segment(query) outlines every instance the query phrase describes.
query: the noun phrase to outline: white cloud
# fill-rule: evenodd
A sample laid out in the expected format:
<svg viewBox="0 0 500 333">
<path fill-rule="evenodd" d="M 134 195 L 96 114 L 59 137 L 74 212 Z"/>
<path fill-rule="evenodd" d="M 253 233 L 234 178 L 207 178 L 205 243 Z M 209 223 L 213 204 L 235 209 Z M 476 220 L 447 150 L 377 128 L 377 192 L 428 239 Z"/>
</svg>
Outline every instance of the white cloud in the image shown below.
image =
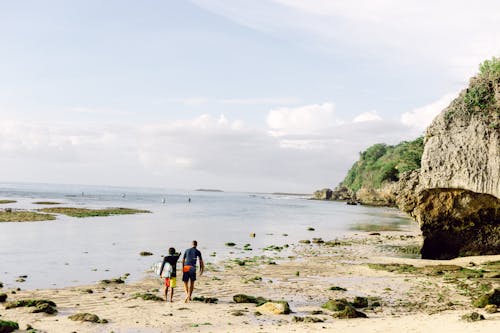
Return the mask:
<svg viewBox="0 0 500 333">
<path fill-rule="evenodd" d="M 169 188 L 217 187 L 232 190 L 269 190 L 311 191 L 320 187 L 336 185 L 344 176 L 351 164 L 358 158 L 357 154 L 372 144 L 381 142 L 392 144 L 415 138 L 440 110 L 444 108 L 454 95 L 449 94 L 428 105 L 407 112 L 398 120 L 385 120 L 374 111 L 362 113 L 349 122 L 336 117 L 334 103 L 304 105 L 293 108 L 280 108 L 268 110 L 267 127 L 253 128 L 242 122 L 222 115 L 216 117 L 205 114 L 189 119 L 123 126 L 82 123 L 53 123 L 4 121 L 0 122 L 0 153 L 2 160 L 0 171 L 6 179 L 27 181 L 152 186 L 161 186 Z"/>
<path fill-rule="evenodd" d="M 314 104 L 297 107 L 286 107 L 273 109 L 268 113 L 267 120 L 267 124 L 274 135 L 282 135 L 294 133 L 311 133 L 323 130 L 341 123 L 341 121 L 335 117 L 335 108 L 333 103 L 325 103 L 321 104 Z"/>
<path fill-rule="evenodd" d="M 424 131 L 427 126 L 429 126 L 433 119 L 443 110 L 450 104 L 453 99 L 457 97 L 458 93 L 450 93 L 443 96 L 437 100 L 431 103 L 404 113 L 401 116 L 401 122 L 405 125 L 414 129 L 420 132 Z"/>
<path fill-rule="evenodd" d="M 375 121 L 379 121 L 383 119 L 378 115 L 377 111 L 373 110 L 374 111 L 369 111 L 361 114 L 355 117 L 353 120 L 354 123 L 358 122 Z"/>
</svg>

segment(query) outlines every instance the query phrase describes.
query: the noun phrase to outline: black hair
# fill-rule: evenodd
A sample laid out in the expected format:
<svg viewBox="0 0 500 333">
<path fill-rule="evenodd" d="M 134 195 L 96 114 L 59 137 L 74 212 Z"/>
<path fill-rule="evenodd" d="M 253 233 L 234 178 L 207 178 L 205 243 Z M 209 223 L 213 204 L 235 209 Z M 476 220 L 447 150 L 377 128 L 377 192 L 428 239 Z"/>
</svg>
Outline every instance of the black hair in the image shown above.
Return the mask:
<svg viewBox="0 0 500 333">
<path fill-rule="evenodd" d="M 169 255 L 171 255 L 175 254 L 175 248 L 171 247 L 170 247 L 168 251 Z"/>
</svg>

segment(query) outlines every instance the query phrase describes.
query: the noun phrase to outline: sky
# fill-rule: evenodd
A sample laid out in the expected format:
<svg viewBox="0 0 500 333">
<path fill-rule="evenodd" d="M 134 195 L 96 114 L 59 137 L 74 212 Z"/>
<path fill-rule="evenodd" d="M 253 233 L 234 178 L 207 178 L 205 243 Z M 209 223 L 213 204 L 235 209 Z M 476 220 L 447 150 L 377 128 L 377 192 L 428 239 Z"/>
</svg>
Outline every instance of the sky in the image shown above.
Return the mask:
<svg viewBox="0 0 500 333">
<path fill-rule="evenodd" d="M 496 1 L 338 0 L 195 0 L 191 1 L 171 0 L 44 0 L 0 1 L 0 181 L 154 187 L 174 189 L 216 188 L 231 191 L 280 191 L 309 193 L 319 188 L 336 186 L 363 150 L 375 143 L 393 144 L 421 136 L 433 118 L 463 89 L 482 61 L 500 55 L 500 3 Z"/>
</svg>

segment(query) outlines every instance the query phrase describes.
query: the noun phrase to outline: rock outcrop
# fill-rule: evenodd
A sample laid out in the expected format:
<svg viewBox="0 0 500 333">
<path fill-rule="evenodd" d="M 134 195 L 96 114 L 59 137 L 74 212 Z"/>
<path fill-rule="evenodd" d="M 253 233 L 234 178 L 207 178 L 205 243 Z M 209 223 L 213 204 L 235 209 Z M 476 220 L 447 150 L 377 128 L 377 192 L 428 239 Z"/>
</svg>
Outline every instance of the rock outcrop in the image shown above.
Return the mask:
<svg viewBox="0 0 500 333">
<path fill-rule="evenodd" d="M 425 132 L 425 144 L 420 171 L 408 173 L 401 177 L 396 201 L 399 207 L 415 218 L 420 224 L 424 239 L 421 251 L 423 258 L 436 259 L 446 259 L 467 255 L 500 254 L 500 69 L 493 73 L 481 67 L 482 73 L 471 80 L 469 88 L 465 90 L 444 110 L 435 119 Z"/>
</svg>

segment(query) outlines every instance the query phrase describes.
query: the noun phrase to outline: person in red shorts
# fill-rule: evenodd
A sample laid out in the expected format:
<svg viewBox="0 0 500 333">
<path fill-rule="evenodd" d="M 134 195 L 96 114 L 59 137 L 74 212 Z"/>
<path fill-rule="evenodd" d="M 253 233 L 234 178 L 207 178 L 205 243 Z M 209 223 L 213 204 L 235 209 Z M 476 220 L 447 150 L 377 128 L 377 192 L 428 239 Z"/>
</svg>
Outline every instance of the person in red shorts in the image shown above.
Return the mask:
<svg viewBox="0 0 500 333">
<path fill-rule="evenodd" d="M 180 254 L 175 253 L 175 248 L 171 247 L 168 252 L 168 255 L 164 257 L 160 271 L 160 276 L 164 276 L 165 276 L 165 301 L 168 301 L 168 292 L 170 288 L 170 302 L 174 302 L 173 301 L 174 288 L 176 287 L 176 268 L 177 262 L 180 256 Z M 161 273 L 165 273 L 164 275 Z"/>
</svg>

